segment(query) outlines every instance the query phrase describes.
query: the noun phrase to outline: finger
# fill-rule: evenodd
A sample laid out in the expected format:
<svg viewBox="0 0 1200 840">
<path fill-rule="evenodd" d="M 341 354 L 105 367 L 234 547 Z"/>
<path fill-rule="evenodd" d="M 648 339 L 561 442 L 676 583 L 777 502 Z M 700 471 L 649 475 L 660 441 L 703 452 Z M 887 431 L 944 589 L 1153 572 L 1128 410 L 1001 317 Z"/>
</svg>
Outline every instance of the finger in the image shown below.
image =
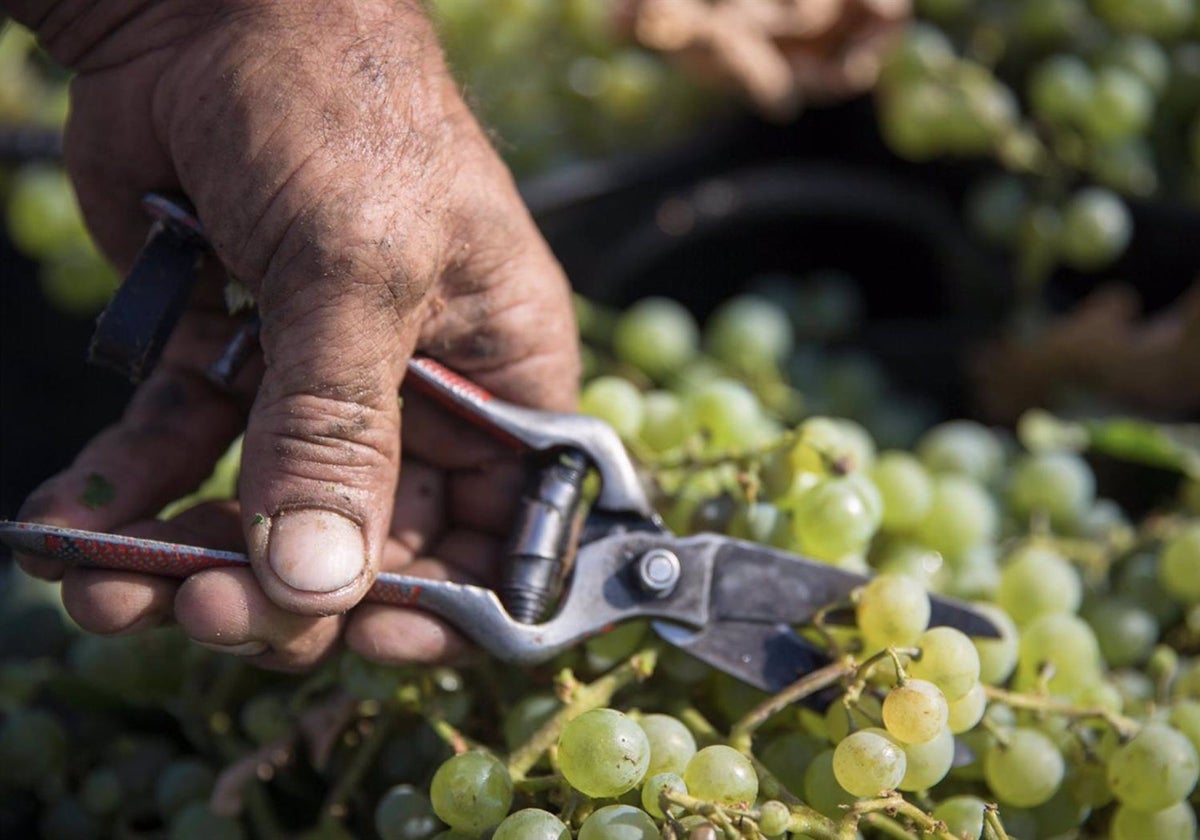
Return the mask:
<svg viewBox="0 0 1200 840">
<path fill-rule="evenodd" d="M 206 570 L 191 576 L 179 586 L 174 603 L 176 620 L 186 633 L 198 643 L 217 651 L 253 658 L 256 665 L 284 670 L 306 669 L 317 663 L 336 646 L 342 622 L 342 616 L 321 617 L 303 616 L 280 608 L 264 594 L 253 571 L 247 568 Z"/>
<path fill-rule="evenodd" d="M 167 623 L 171 620 L 174 601 L 180 580 L 152 575 L 74 567 L 66 570 L 63 579 L 61 597 L 68 612 L 81 627 L 90 632 L 105 635 L 137 632 Z M 124 535 L 148 539 L 195 544 L 219 549 L 238 550 L 242 540 L 240 522 L 235 503 L 222 502 L 200 505 L 185 511 L 171 521 L 145 520 L 120 529 Z"/>
<path fill-rule="evenodd" d="M 47 481 L 28 498 L 17 515 L 20 519 L 61 526 L 106 531 L 114 530 L 125 524 L 150 517 L 169 502 L 190 492 L 211 472 L 211 468 L 239 431 L 242 413 L 234 403 L 197 374 L 168 365 L 157 370 L 137 392 L 122 418 L 91 441 L 67 469 Z M 17 554 L 16 558 L 28 573 L 52 579 L 62 576 L 62 564 Z"/>
<path fill-rule="evenodd" d="M 386 543 L 381 562 L 382 569 L 396 570 L 411 563 L 414 559 L 426 551 L 445 526 L 445 473 L 421 462 L 408 459 L 400 476 L 392 512 L 391 537 Z"/>
</svg>

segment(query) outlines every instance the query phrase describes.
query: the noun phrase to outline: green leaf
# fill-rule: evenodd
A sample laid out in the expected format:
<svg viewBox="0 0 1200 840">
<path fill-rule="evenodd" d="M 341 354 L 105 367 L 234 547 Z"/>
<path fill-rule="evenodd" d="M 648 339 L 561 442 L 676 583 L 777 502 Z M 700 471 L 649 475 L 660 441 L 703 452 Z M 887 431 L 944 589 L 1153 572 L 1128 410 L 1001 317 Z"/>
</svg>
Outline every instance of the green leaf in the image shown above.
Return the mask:
<svg viewBox="0 0 1200 840">
<path fill-rule="evenodd" d="M 106 477 L 98 473 L 91 473 L 87 477 L 81 500 L 87 507 L 94 510 L 103 507 L 112 502 L 115 497 L 115 487 Z"/>
<path fill-rule="evenodd" d="M 1193 477 L 1200 476 L 1200 425 L 1188 424 L 1163 424 L 1127 418 L 1111 418 L 1086 421 L 1089 448 L 1120 459 L 1179 471 Z"/>
</svg>

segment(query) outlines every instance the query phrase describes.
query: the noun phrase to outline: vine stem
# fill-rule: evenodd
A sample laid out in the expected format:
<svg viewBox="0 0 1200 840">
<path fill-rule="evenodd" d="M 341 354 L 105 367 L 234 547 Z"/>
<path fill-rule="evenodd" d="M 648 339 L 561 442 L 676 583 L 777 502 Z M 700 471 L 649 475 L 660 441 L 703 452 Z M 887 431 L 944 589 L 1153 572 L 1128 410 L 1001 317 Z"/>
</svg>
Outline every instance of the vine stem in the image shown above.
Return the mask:
<svg viewBox="0 0 1200 840">
<path fill-rule="evenodd" d="M 655 644 L 646 647 L 636 653 L 627 661 L 590 684 L 573 684 L 563 707 L 525 742 L 510 755 L 507 767 L 514 781 L 521 781 L 548 749 L 556 743 L 565 725 L 571 720 L 587 711 L 607 705 L 618 691 L 628 685 L 645 680 L 653 673 L 661 647 Z"/>
<path fill-rule="evenodd" d="M 999 816 L 998 809 L 993 805 L 988 805 L 985 809 L 984 815 L 985 835 L 992 840 L 1010 840 L 1010 835 L 1008 835 Z"/>
<path fill-rule="evenodd" d="M 874 814 L 882 814 L 889 817 L 899 815 L 909 820 L 919 828 L 921 836 L 928 836 L 944 840 L 959 840 L 938 820 L 897 793 L 873 799 L 858 801 L 849 811 L 839 824 L 839 839 L 856 837 L 859 822 Z M 903 836 L 914 837 L 918 836 L 910 832 Z"/>
<path fill-rule="evenodd" d="M 1059 715 L 1071 718 L 1099 718 L 1109 725 L 1123 741 L 1135 736 L 1141 726 L 1134 720 L 1101 707 L 1079 707 L 1043 696 L 1018 693 L 997 687 L 984 685 L 984 690 L 988 699 L 1000 702 L 1013 708 Z"/>
<path fill-rule="evenodd" d="M 754 733 L 764 723 L 774 715 L 796 702 L 834 684 L 855 673 L 857 667 L 852 661 L 847 660 L 832 663 L 806 675 L 758 705 L 733 725 L 730 735 L 730 744 L 743 753 L 749 754 Z"/>
<path fill-rule="evenodd" d="M 757 822 L 761 817 L 761 812 L 756 809 L 721 805 L 689 795 L 664 789 L 662 796 L 667 802 L 681 807 L 691 813 L 706 817 L 718 823 L 721 827 L 737 825 L 748 825 L 752 823 L 757 831 Z M 793 808 L 786 831 L 810 836 L 816 840 L 837 840 L 836 826 L 833 821 L 808 808 L 798 810 Z"/>
<path fill-rule="evenodd" d="M 346 800 L 357 791 L 367 773 L 391 732 L 393 720 L 388 714 L 374 718 L 370 723 L 370 729 L 353 754 L 345 770 L 325 800 L 322 811 L 326 815 L 340 818 L 345 807 Z"/>
</svg>

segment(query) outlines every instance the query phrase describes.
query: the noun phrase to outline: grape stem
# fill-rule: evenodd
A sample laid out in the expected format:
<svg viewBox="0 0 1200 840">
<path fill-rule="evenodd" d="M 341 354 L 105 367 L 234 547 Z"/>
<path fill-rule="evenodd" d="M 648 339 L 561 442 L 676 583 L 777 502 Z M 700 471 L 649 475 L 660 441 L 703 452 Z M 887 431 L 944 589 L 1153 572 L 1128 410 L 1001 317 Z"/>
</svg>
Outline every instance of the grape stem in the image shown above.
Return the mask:
<svg viewBox="0 0 1200 840">
<path fill-rule="evenodd" d="M 753 735 L 758 728 L 774 715 L 796 702 L 834 684 L 856 672 L 857 668 L 851 660 L 845 660 L 827 665 L 806 675 L 758 705 L 732 726 L 729 743 L 741 752 L 749 754 Z"/>
<path fill-rule="evenodd" d="M 1007 833 L 1000 818 L 998 808 L 995 804 L 988 804 L 985 808 L 984 815 L 985 837 L 989 840 L 1010 840 L 1010 836 Z"/>
<path fill-rule="evenodd" d="M 984 685 L 984 691 L 990 701 L 998 701 L 1013 708 L 1060 715 L 1070 718 L 1099 718 L 1109 725 L 1123 741 L 1131 738 L 1140 730 L 1140 725 L 1134 720 L 1101 707 L 1081 707 L 1055 700 L 1046 696 L 1023 694 L 992 686 Z"/>
<path fill-rule="evenodd" d="M 762 813 L 756 809 L 722 805 L 664 788 L 659 799 L 668 807 L 672 805 L 681 807 L 690 813 L 702 816 L 713 822 L 730 837 L 748 836 L 754 838 L 763 836 L 757 825 Z M 833 821 L 806 807 L 797 808 L 793 805 L 787 828 L 788 832 L 803 834 L 822 840 L 833 840 L 837 837 Z"/>
<path fill-rule="evenodd" d="M 920 808 L 904 799 L 898 792 L 878 798 L 857 801 L 840 821 L 838 835 L 839 840 L 852 840 L 857 835 L 859 823 L 874 814 L 881 814 L 891 817 L 899 815 L 910 821 L 918 828 L 921 835 L 934 837 L 940 840 L 958 840 L 941 821 L 934 818 Z M 915 839 L 917 835 L 910 832 L 903 835 Z"/>
<path fill-rule="evenodd" d="M 354 751 L 346 768 L 324 802 L 322 812 L 326 818 L 339 818 L 345 815 L 346 802 L 361 786 L 364 779 L 391 732 L 393 721 L 391 716 L 386 714 L 362 722 L 367 728 L 364 737 Z"/>
<path fill-rule="evenodd" d="M 563 729 L 568 722 L 586 711 L 608 705 L 617 691 L 635 682 L 642 682 L 654 672 L 661 647 L 655 643 L 636 652 L 625 662 L 591 683 L 574 683 L 563 699 L 565 705 L 510 755 L 507 766 L 514 781 L 522 781 L 544 753 L 556 743 Z"/>
</svg>

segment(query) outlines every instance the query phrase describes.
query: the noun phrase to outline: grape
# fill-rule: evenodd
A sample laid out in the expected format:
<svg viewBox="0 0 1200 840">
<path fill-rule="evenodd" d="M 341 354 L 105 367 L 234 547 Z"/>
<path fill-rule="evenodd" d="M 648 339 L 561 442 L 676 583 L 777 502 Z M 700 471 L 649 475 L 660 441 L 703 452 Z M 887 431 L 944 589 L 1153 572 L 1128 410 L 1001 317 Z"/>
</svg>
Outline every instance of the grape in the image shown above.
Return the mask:
<svg viewBox="0 0 1200 840">
<path fill-rule="evenodd" d="M 1192 21 L 1194 13 L 1191 0 L 1093 0 L 1092 5 L 1094 11 L 1117 32 L 1139 32 L 1162 37 L 1170 37 L 1181 33 Z"/>
<path fill-rule="evenodd" d="M 1109 65 L 1119 67 L 1136 75 L 1154 94 L 1158 95 L 1164 92 L 1170 75 L 1170 61 L 1165 51 L 1156 41 L 1143 35 L 1131 34 L 1118 38 L 1104 50 L 1103 59 Z"/>
<path fill-rule="evenodd" d="M 1027 516 L 1035 512 L 1042 512 L 1050 516 L 1052 521 L 1060 525 L 1071 525 L 1093 504 L 1095 496 L 1095 479 L 1089 466 L 1077 455 L 1065 452 L 1051 452 L 1028 456 L 1020 461 L 1014 471 L 1009 488 L 1010 501 L 1016 514 Z"/>
<path fill-rule="evenodd" d="M 785 803 L 775 800 L 767 800 L 760 805 L 759 830 L 768 837 L 782 836 L 787 830 L 791 816 L 790 810 Z"/>
<path fill-rule="evenodd" d="M 751 502 L 737 506 L 727 528 L 729 535 L 760 543 L 769 543 L 780 519 L 780 509 L 774 504 L 767 502 Z"/>
<path fill-rule="evenodd" d="M 927 790 L 942 780 L 950 770 L 955 755 L 954 737 L 948 729 L 943 728 L 935 737 L 921 743 L 901 744 L 905 756 L 905 771 L 902 779 L 897 786 L 899 790 L 910 791 Z"/>
<path fill-rule="evenodd" d="M 1061 785 L 1065 771 L 1065 763 L 1059 750 L 1047 736 L 1035 729 L 1019 727 L 1006 733 L 1006 743 L 998 742 L 987 752 L 984 764 L 985 777 L 988 785 L 998 798 L 1009 804 L 1021 807 L 1032 807 L 1050 799 Z"/>
<path fill-rule="evenodd" d="M 682 445 L 691 433 L 692 427 L 682 399 L 672 392 L 657 390 L 646 393 L 643 399 L 643 419 L 639 434 L 640 439 L 656 452 L 664 452 Z"/>
<path fill-rule="evenodd" d="M 832 473 L 839 474 L 856 471 L 868 465 L 872 458 L 872 443 L 855 425 L 835 418 L 817 416 L 806 419 L 797 429 L 797 441 L 788 453 L 788 462 L 792 472 L 796 474 L 810 473 L 822 477 Z M 808 482 L 803 485 L 805 490 L 815 482 Z M 795 487 L 795 482 L 789 482 L 788 489 Z"/>
<path fill-rule="evenodd" d="M 374 826 L 382 840 L 423 840 L 430 837 L 442 827 L 435 813 L 430 799 L 411 785 L 401 784 L 390 788 L 379 800 L 374 811 Z"/>
<path fill-rule="evenodd" d="M 1165 591 L 1172 597 L 1185 603 L 1192 604 L 1200 602 L 1200 523 L 1193 523 L 1182 529 L 1165 542 L 1158 563 L 1158 579 Z"/>
<path fill-rule="evenodd" d="M 1121 804 L 1115 811 L 1111 823 L 1111 840 L 1183 840 L 1196 837 L 1197 821 L 1193 808 L 1187 802 L 1180 802 L 1161 810 L 1152 812 L 1141 811 Z"/>
<path fill-rule="evenodd" d="M 169 840 L 241 840 L 245 834 L 238 822 L 232 818 L 217 814 L 210 810 L 207 804 L 200 802 L 192 802 L 179 811 L 171 821 L 168 834 Z"/>
<path fill-rule="evenodd" d="M 659 840 L 660 833 L 650 816 L 641 810 L 627 805 L 616 804 L 603 807 L 592 813 L 584 822 L 579 831 L 577 840 Z"/>
<path fill-rule="evenodd" d="M 935 627 L 927 630 L 914 642 L 921 650 L 921 656 L 909 664 L 908 669 L 912 677 L 928 681 L 936 685 L 943 693 L 947 702 L 955 702 L 964 696 L 978 683 L 980 670 L 979 656 L 969 637 L 953 627 Z"/>
<path fill-rule="evenodd" d="M 103 815 L 112 813 L 120 806 L 122 797 L 122 788 L 119 777 L 113 769 L 102 767 L 92 770 L 84 779 L 80 794 L 80 799 L 86 810 L 95 815 Z"/>
<path fill-rule="evenodd" d="M 923 519 L 932 503 L 933 495 L 932 481 L 925 469 L 915 457 L 905 452 L 885 452 L 879 457 L 872 468 L 870 476 L 880 495 L 883 509 L 882 526 L 884 530 L 904 530 L 914 526 Z"/>
<path fill-rule="evenodd" d="M 986 803 L 977 797 L 968 795 L 951 796 L 940 802 L 932 812 L 932 816 L 946 824 L 946 828 L 952 835 L 970 840 L 977 840 L 982 836 Z"/>
<path fill-rule="evenodd" d="M 951 95 L 944 86 L 925 79 L 905 79 L 880 98 L 881 110 L 879 116 L 880 127 L 889 147 L 898 155 L 913 161 L 923 161 L 932 158 L 942 150 L 944 139 L 933 129 L 948 119 L 953 105 Z"/>
<path fill-rule="evenodd" d="M 503 728 L 505 744 L 510 751 L 515 750 L 523 744 L 544 724 L 562 708 L 562 702 L 552 695 L 546 694 L 530 694 L 520 700 L 506 715 L 503 722 Z"/>
<path fill-rule="evenodd" d="M 657 379 L 667 376 L 696 355 L 699 338 L 699 329 L 691 313 L 677 301 L 660 297 L 651 297 L 639 301 L 631 306 L 618 318 L 613 331 L 613 347 L 617 357 Z"/>
<path fill-rule="evenodd" d="M 1182 700 L 1174 703 L 1170 710 L 1168 721 L 1171 726 L 1186 736 L 1200 754 L 1200 701 L 1192 700 Z"/>
<path fill-rule="evenodd" d="M 9 187 L 7 211 L 8 233 L 16 247 L 33 258 L 47 258 L 76 241 L 87 238 L 87 234 L 76 201 L 75 194 L 67 175 L 59 169 L 39 166 L 27 166 L 16 172 Z"/>
<path fill-rule="evenodd" d="M 842 788 L 857 797 L 872 797 L 897 788 L 904 777 L 906 770 L 906 759 L 904 750 L 881 729 L 867 728 L 850 734 L 836 746 L 833 757 L 833 770 L 838 783 Z"/>
<path fill-rule="evenodd" d="M 535 808 L 528 808 L 513 813 L 504 819 L 497 827 L 492 836 L 492 840 L 570 840 L 571 835 L 567 826 L 559 819 L 547 811 Z"/>
<path fill-rule="evenodd" d="M 857 623 L 869 648 L 880 649 L 890 645 L 903 646 L 912 644 L 927 627 L 930 614 L 929 599 L 924 587 L 909 578 L 893 575 L 880 575 L 869 582 L 858 592 L 856 608 Z"/>
<path fill-rule="evenodd" d="M 1131 603 L 1119 598 L 1105 598 L 1089 606 L 1084 612 L 1084 616 L 1095 632 L 1101 653 L 1106 663 L 1113 669 L 1138 664 L 1146 660 L 1158 639 L 1159 631 L 1158 624 L 1150 613 Z"/>
<path fill-rule="evenodd" d="M 804 788 L 804 775 L 815 757 L 826 749 L 826 742 L 816 736 L 798 732 L 787 732 L 777 736 L 766 742 L 759 753 L 762 764 L 789 790 L 801 792 Z"/>
<path fill-rule="evenodd" d="M 688 795 L 688 789 L 683 779 L 677 772 L 663 772 L 651 775 L 642 786 L 641 795 L 641 801 L 643 809 L 655 818 L 662 819 L 665 815 L 659 803 L 664 790 L 677 795 Z"/>
<path fill-rule="evenodd" d="M 160 815 L 168 819 L 180 811 L 189 803 L 207 800 L 216 778 L 210 767 L 198 759 L 185 758 L 175 760 L 168 764 L 156 780 L 154 790 L 154 800 Z"/>
<path fill-rule="evenodd" d="M 925 23 L 918 22 L 907 26 L 886 59 L 884 78 L 887 83 L 893 84 L 939 73 L 950 68 L 955 59 L 954 47 L 944 33 L 936 27 Z"/>
<path fill-rule="evenodd" d="M 750 761 L 738 751 L 725 745 L 713 745 L 700 750 L 690 760 L 682 775 L 690 795 L 712 803 L 748 807 L 754 803 L 758 792 L 758 777 Z"/>
<path fill-rule="evenodd" d="M 643 424 L 644 410 L 642 394 L 633 384 L 622 378 L 614 376 L 602 376 L 593 380 L 584 387 L 580 396 L 580 411 L 602 419 L 614 428 L 624 439 L 635 439 Z"/>
<path fill-rule="evenodd" d="M 1109 264 L 1124 252 L 1132 236 L 1132 221 L 1128 210 L 1120 198 L 1110 191 L 1099 187 L 1090 187 L 1079 191 L 1070 200 L 1064 209 L 1060 248 L 1064 259 L 1072 266 L 1082 270 L 1093 270 Z M 1061 505 L 1074 504 L 1059 515 L 1076 515 L 1092 501 L 1093 484 L 1089 484 L 1091 473 L 1077 456 L 1063 454 L 1058 457 L 1061 469 L 1069 461 L 1073 464 L 1076 475 L 1055 474 L 1047 469 L 1037 478 L 1032 478 L 1021 489 L 1034 500 L 1041 501 L 1052 513 Z M 1015 502 L 1018 507 L 1027 509 L 1032 505 L 1020 496 Z M 1049 486 L 1040 494 L 1035 484 L 1039 479 Z"/>
<path fill-rule="evenodd" d="M 1154 107 L 1153 95 L 1141 78 L 1134 73 L 1119 67 L 1103 67 L 1096 74 L 1091 96 L 1083 116 L 1083 128 L 1094 142 L 1105 145 L 1126 141 L 1143 133 L 1151 121 Z"/>
<path fill-rule="evenodd" d="M 1016 241 L 1028 201 L 1028 196 L 1019 179 L 1008 175 L 997 175 L 982 179 L 973 185 L 967 197 L 965 211 L 973 230 L 989 243 L 997 245 L 1011 245 Z"/>
<path fill-rule="evenodd" d="M 562 775 L 572 787 L 591 797 L 608 797 L 617 796 L 635 787 L 644 778 L 650 762 L 650 742 L 642 728 L 630 718 L 617 710 L 602 708 L 585 712 L 567 723 L 558 741 L 558 758 Z"/>
<path fill-rule="evenodd" d="M 271 743 L 289 734 L 291 728 L 284 699 L 277 694 L 260 694 L 250 699 L 241 709 L 239 719 L 243 731 L 255 744 L 263 745 Z"/>
<path fill-rule="evenodd" d="M 923 743 L 931 740 L 946 728 L 949 711 L 947 701 L 939 688 L 933 683 L 918 679 L 911 679 L 889 691 L 883 702 L 882 711 L 884 725 L 889 734 L 903 744 Z"/>
<path fill-rule="evenodd" d="M 16 710 L 6 716 L 0 728 L 0 778 L 19 788 L 31 787 L 60 773 L 67 760 L 67 736 L 58 719 L 48 712 L 34 708 Z"/>
<path fill-rule="evenodd" d="M 1013 552 L 1002 570 L 996 596 L 997 604 L 1020 626 L 1040 616 L 1055 613 L 1071 613 L 1077 610 L 1082 599 L 1082 583 L 1073 566 L 1059 554 L 1051 549 L 1034 544 L 1028 544 Z"/>
<path fill-rule="evenodd" d="M 843 806 L 852 805 L 855 797 L 842 787 L 834 772 L 834 750 L 830 749 L 821 753 L 814 759 L 805 774 L 804 783 L 804 799 L 812 807 L 825 816 L 835 820 L 844 814 Z M 902 777 L 903 771 L 896 777 L 898 782 Z"/>
<path fill-rule="evenodd" d="M 1033 687 L 1042 666 L 1047 664 L 1054 669 L 1048 685 L 1052 693 L 1070 697 L 1086 688 L 1098 680 L 1102 671 L 1102 662 L 1096 637 L 1086 622 L 1073 615 L 1055 614 L 1036 619 L 1023 628 L 1019 642 L 1017 685 L 1021 688 Z"/>
<path fill-rule="evenodd" d="M 593 671 L 604 672 L 627 659 L 639 649 L 649 629 L 645 621 L 636 620 L 625 622 L 601 634 L 588 639 L 585 645 L 586 658 L 589 666 Z"/>
<path fill-rule="evenodd" d="M 697 426 L 706 436 L 710 447 L 715 450 L 733 449 L 754 444 L 754 433 L 759 426 L 762 415 L 760 403 L 757 398 L 745 385 L 730 379 L 715 379 L 701 386 L 690 395 L 690 411 Z"/>
<path fill-rule="evenodd" d="M 696 745 L 694 737 L 688 728 L 676 718 L 662 714 L 651 714 L 641 717 L 638 721 L 648 740 L 650 751 L 650 758 L 646 775 L 651 776 L 666 772 L 681 774 L 696 752 Z"/>
<path fill-rule="evenodd" d="M 470 834 L 478 834 L 499 824 L 509 811 L 513 796 L 513 782 L 506 768 L 491 755 L 477 750 L 453 756 L 440 766 L 433 777 L 430 789 L 430 798 L 437 817 L 454 829 Z"/>
<path fill-rule="evenodd" d="M 858 474 L 822 480 L 791 502 L 791 523 L 795 539 L 803 552 L 819 559 L 833 561 L 845 555 L 863 550 L 879 527 L 882 506 L 878 492 L 869 480 Z"/>
<path fill-rule="evenodd" d="M 1029 96 L 1034 113 L 1051 122 L 1068 125 L 1078 121 L 1087 111 L 1093 97 L 1094 80 L 1092 72 L 1080 58 L 1068 55 L 1056 55 L 1047 59 L 1034 68 L 1029 80 Z"/>
<path fill-rule="evenodd" d="M 1200 760 L 1193 745 L 1182 733 L 1164 724 L 1149 723 L 1130 741 L 1116 750 L 1110 758 L 1108 765 L 1108 783 L 1117 799 L 1124 805 L 1143 811 L 1159 811 L 1186 799 L 1200 778 Z"/>
<path fill-rule="evenodd" d="M 772 301 L 756 295 L 746 294 L 727 300 L 712 313 L 705 326 L 706 346 L 715 357 L 736 368 L 749 371 L 763 365 L 770 365 L 782 361 L 791 350 L 794 339 L 792 324 L 786 313 Z"/>
<path fill-rule="evenodd" d="M 935 589 L 945 573 L 945 561 L 939 553 L 909 541 L 890 541 L 881 544 L 877 543 L 873 551 L 872 562 L 879 574 L 891 574 L 905 576 L 919 582 L 927 589 Z"/>
<path fill-rule="evenodd" d="M 936 473 L 953 473 L 965 475 L 985 484 L 997 476 L 1003 462 L 1003 450 L 997 437 L 987 428 L 973 421 L 960 420 L 939 424 L 922 436 L 917 445 L 917 455 L 929 470 Z"/>
<path fill-rule="evenodd" d="M 931 548 L 951 557 L 959 556 L 984 543 L 993 539 L 998 525 L 998 518 L 994 502 L 985 490 L 975 481 L 964 476 L 944 475 L 935 479 L 933 502 L 927 514 L 914 533 L 916 539 Z"/>
<path fill-rule="evenodd" d="M 965 695 L 948 705 L 947 727 L 952 734 L 960 734 L 972 729 L 982 718 L 987 706 L 987 697 L 982 683 L 978 683 Z"/>
</svg>

